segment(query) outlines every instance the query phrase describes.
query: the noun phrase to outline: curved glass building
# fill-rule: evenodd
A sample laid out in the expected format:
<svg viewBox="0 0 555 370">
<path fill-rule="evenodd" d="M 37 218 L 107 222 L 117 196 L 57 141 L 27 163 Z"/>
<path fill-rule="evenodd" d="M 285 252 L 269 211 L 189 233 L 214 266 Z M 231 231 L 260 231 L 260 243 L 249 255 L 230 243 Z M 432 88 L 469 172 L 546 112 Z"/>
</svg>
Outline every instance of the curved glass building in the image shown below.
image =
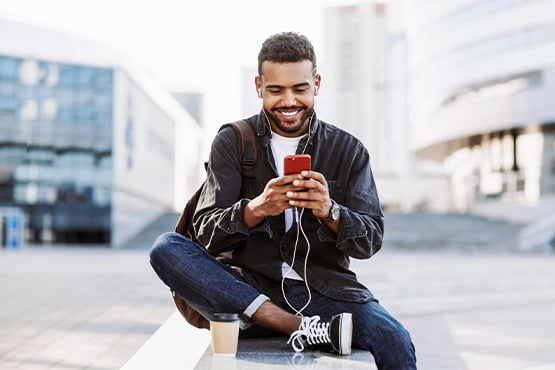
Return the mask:
<svg viewBox="0 0 555 370">
<path fill-rule="evenodd" d="M 548 0 L 415 0 L 406 2 L 409 55 L 409 105 L 411 128 L 413 139 L 412 145 L 419 157 L 442 161 L 450 175 L 455 209 L 464 210 L 472 203 L 483 200 L 494 199 L 533 203 L 555 191 L 555 60 L 555 2 Z"/>
<path fill-rule="evenodd" d="M 172 97 L 147 76 L 129 67 L 114 53 L 98 45 L 55 31 L 0 19 L 0 210 L 20 210 L 24 216 L 24 238 L 31 242 L 82 243 L 108 244 L 117 247 L 136 234 L 143 227 L 161 215 L 178 209 L 177 193 L 189 194 L 198 183 L 200 128 Z M 177 138 L 187 131 L 187 142 L 177 150 Z"/>
</svg>

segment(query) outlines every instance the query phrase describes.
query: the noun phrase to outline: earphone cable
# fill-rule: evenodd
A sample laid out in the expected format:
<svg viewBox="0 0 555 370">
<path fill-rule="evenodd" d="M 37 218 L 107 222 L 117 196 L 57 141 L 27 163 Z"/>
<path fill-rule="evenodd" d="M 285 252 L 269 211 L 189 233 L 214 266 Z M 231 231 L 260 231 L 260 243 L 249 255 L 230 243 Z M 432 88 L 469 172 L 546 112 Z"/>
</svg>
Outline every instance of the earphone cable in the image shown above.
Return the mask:
<svg viewBox="0 0 555 370">
<path fill-rule="evenodd" d="M 285 300 L 288 305 L 295 313 L 295 315 L 303 317 L 302 312 L 310 303 L 312 298 L 310 288 L 307 281 L 307 268 L 308 258 L 310 250 L 310 242 L 302 226 L 302 217 L 304 213 L 304 208 L 302 208 L 300 212 L 300 216 L 297 208 L 295 208 L 295 212 L 297 220 L 297 232 L 293 254 L 292 261 L 286 274 L 282 278 L 281 284 L 282 294 Z M 284 284 L 286 276 L 288 276 L 291 271 L 293 271 L 293 267 L 295 260 L 299 238 L 299 234 L 302 234 L 307 244 L 307 252 L 305 256 L 304 263 L 303 280 L 308 293 L 308 299 L 306 303 L 299 309 L 295 308 L 289 301 L 286 296 Z"/>
<path fill-rule="evenodd" d="M 307 279 L 307 274 L 308 258 L 310 250 L 310 242 L 302 226 L 302 217 L 304 213 L 304 208 L 301 208 L 300 215 L 297 207 L 295 207 L 294 211 L 297 223 L 296 231 L 296 236 L 292 259 L 292 261 L 286 273 L 282 277 L 281 284 L 282 294 L 289 307 L 294 311 L 297 316 L 303 316 L 302 311 L 310 304 L 312 296 Z M 285 291 L 285 278 L 293 271 L 293 265 L 294 265 L 296 256 L 298 243 L 300 234 L 302 234 L 307 244 L 307 252 L 304 261 L 303 278 L 308 294 L 308 301 L 300 309 L 296 309 L 288 300 Z M 312 132 L 312 122 L 316 113 L 313 110 L 309 120 L 307 139 L 300 154 L 305 154 Z M 263 112 L 271 134 L 273 133 L 268 115 L 263 108 Z"/>
</svg>

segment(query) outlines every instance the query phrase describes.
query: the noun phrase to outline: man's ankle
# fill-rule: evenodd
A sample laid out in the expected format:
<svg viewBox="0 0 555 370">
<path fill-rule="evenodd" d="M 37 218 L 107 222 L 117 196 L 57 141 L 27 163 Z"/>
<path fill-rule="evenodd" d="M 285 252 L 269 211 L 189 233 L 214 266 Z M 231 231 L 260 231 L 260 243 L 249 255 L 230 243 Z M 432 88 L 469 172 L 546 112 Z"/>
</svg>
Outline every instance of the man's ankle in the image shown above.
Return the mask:
<svg viewBox="0 0 555 370">
<path fill-rule="evenodd" d="M 298 329 L 302 321 L 301 317 L 292 314 L 286 311 L 269 301 L 265 301 L 251 317 L 251 321 L 260 326 L 268 328 L 282 333 L 288 335 L 290 335 Z"/>
</svg>

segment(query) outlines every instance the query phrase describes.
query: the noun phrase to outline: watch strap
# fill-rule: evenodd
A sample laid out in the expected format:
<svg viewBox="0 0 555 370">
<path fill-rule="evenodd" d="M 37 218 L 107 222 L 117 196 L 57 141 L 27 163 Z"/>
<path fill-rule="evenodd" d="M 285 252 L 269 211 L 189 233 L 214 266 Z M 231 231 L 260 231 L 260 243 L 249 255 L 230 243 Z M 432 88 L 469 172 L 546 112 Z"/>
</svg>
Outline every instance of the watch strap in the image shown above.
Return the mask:
<svg viewBox="0 0 555 370">
<path fill-rule="evenodd" d="M 331 198 L 331 203 L 332 203 L 329 209 L 329 212 L 327 217 L 322 220 L 326 221 L 331 222 L 335 222 L 339 219 L 333 219 L 333 209 L 340 206 L 332 199 Z"/>
</svg>

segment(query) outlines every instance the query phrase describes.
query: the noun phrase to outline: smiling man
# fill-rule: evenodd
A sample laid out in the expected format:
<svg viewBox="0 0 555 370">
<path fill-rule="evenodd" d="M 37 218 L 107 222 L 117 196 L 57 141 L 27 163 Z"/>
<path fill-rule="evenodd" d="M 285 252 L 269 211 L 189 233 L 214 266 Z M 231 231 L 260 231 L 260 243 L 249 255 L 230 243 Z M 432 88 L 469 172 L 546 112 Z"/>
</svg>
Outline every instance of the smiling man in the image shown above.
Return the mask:
<svg viewBox="0 0 555 370">
<path fill-rule="evenodd" d="M 239 313 L 241 318 L 241 338 L 285 334 L 295 351 L 302 351 L 309 347 L 326 348 L 342 355 L 351 354 L 351 346 L 371 351 L 379 369 L 416 369 L 416 357 L 410 336 L 406 329 L 381 306 L 369 289 L 358 281 L 356 275 L 349 267 L 350 258 L 369 259 L 382 247 L 383 217 L 367 150 L 361 142 L 349 133 L 316 117 L 314 104 L 321 82 L 312 45 L 305 36 L 290 31 L 270 36 L 262 45 L 258 58 L 258 74 L 255 78 L 255 89 L 263 104 L 261 112 L 245 120 L 255 132 L 258 160 L 251 171 L 243 172 L 239 135 L 232 128 L 222 128 L 213 140 L 208 165 L 207 181 L 195 213 L 195 227 L 200 246 L 178 233 L 164 233 L 156 241 L 151 252 L 151 264 L 161 279 L 191 307 L 206 319 L 216 312 Z M 293 175 L 284 175 L 284 157 L 291 154 L 310 154 L 312 169 Z"/>
<path fill-rule="evenodd" d="M 259 64 L 259 75 L 255 79 L 255 85 L 259 95 L 263 100 L 263 107 L 266 112 L 275 132 L 280 135 L 287 137 L 295 137 L 304 134 L 307 130 L 307 124 L 309 117 L 313 114 L 314 98 L 317 94 L 321 78 L 310 60 L 306 60 L 295 63 L 282 63 L 275 61 L 263 61 Z"/>
</svg>

